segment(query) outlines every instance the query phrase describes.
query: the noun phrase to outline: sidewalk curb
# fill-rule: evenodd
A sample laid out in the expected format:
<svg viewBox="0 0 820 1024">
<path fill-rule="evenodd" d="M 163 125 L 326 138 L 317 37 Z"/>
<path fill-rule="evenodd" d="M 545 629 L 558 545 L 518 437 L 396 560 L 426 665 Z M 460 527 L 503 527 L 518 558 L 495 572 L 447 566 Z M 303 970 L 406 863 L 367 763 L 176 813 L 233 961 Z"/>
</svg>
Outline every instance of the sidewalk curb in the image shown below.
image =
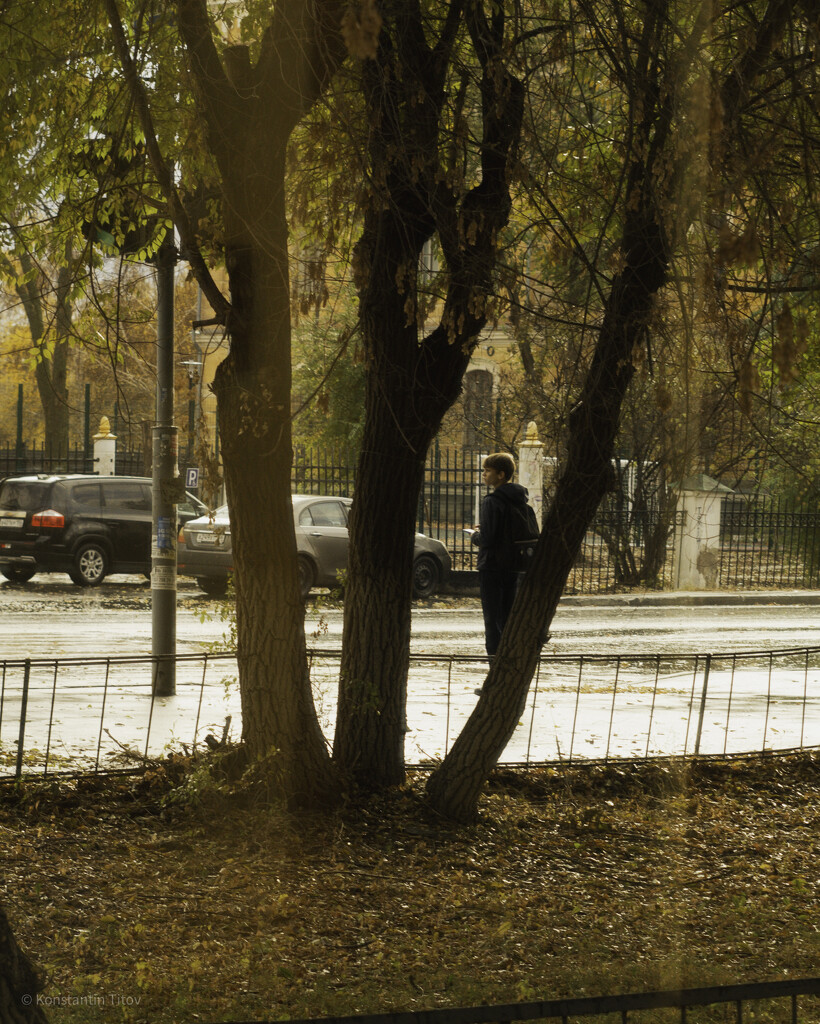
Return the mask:
<svg viewBox="0 0 820 1024">
<path fill-rule="evenodd" d="M 783 605 L 809 606 L 820 605 L 820 590 L 756 590 L 752 591 L 672 591 L 666 592 L 650 591 L 615 594 L 564 594 L 560 601 L 560 606 L 639 607 L 671 607 Z M 439 594 L 458 597 L 480 597 L 476 572 L 456 571 L 450 574 L 439 589 Z"/>
<path fill-rule="evenodd" d="M 561 605 L 616 607 L 618 606 L 673 607 L 783 605 L 805 606 L 820 605 L 820 592 L 810 591 L 776 591 L 724 592 L 678 592 L 611 595 L 566 595 L 561 598 Z"/>
</svg>

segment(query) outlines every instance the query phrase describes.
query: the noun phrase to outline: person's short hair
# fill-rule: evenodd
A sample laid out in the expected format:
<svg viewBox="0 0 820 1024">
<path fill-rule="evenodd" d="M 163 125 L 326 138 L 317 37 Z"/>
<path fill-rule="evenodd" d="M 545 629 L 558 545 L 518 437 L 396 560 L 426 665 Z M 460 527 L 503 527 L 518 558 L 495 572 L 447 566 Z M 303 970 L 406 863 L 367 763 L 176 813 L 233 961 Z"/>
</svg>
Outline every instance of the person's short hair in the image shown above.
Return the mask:
<svg viewBox="0 0 820 1024">
<path fill-rule="evenodd" d="M 506 453 L 494 453 L 484 458 L 483 467 L 492 469 L 503 474 L 507 481 L 511 481 L 515 473 L 515 462 L 512 456 Z"/>
</svg>

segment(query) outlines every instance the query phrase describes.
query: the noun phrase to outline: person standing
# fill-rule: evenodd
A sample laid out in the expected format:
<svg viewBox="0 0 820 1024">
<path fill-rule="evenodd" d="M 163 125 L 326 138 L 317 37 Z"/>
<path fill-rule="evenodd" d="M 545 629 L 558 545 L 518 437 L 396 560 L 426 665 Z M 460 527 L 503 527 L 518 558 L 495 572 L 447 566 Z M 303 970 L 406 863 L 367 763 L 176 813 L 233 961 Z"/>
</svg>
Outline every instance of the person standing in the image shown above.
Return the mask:
<svg viewBox="0 0 820 1024">
<path fill-rule="evenodd" d="M 488 456 L 483 463 L 483 482 L 492 490 L 481 502 L 478 526 L 472 536 L 472 543 L 478 546 L 478 568 L 481 599 L 485 631 L 485 646 L 488 656 L 492 658 L 495 654 L 514 600 L 520 576 L 514 565 L 510 541 L 510 516 L 512 507 L 526 505 L 529 497 L 527 489 L 521 485 L 513 482 L 515 471 L 515 461 L 508 453 L 496 453 Z"/>
</svg>

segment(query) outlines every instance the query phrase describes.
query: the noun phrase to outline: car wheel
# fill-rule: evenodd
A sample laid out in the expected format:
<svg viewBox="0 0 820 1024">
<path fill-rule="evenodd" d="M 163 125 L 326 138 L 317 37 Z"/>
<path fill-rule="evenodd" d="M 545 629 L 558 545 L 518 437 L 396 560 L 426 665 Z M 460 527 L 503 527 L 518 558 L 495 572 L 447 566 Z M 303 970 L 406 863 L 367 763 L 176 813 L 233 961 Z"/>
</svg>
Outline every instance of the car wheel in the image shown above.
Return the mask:
<svg viewBox="0 0 820 1024">
<path fill-rule="evenodd" d="M 413 568 L 413 595 L 416 599 L 432 597 L 438 586 L 440 575 L 440 570 L 438 564 L 434 558 L 428 555 L 421 555 L 415 560 Z"/>
<path fill-rule="evenodd" d="M 196 584 L 209 596 L 214 597 L 225 597 L 228 587 L 228 581 L 227 577 L 196 577 Z"/>
<path fill-rule="evenodd" d="M 8 580 L 15 583 L 27 583 L 35 574 L 37 569 L 31 568 L 26 568 L 10 566 L 6 566 L 0 569 L 0 573 Z"/>
<path fill-rule="evenodd" d="M 71 579 L 77 586 L 92 587 L 99 585 L 107 575 L 108 569 L 108 557 L 106 552 L 98 543 L 88 543 L 80 546 L 75 555 L 75 567 L 69 574 Z"/>
<path fill-rule="evenodd" d="M 309 593 L 315 582 L 315 570 L 312 562 L 305 556 L 299 555 L 297 559 L 299 589 L 303 600 L 306 600 Z"/>
</svg>

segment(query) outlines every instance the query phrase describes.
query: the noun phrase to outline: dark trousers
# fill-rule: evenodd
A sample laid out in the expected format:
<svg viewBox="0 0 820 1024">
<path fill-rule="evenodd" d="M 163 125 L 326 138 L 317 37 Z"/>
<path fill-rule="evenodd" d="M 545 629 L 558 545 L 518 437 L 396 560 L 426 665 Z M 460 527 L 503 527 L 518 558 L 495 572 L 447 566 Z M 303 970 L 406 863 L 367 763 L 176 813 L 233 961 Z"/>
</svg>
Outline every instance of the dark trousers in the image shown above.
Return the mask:
<svg viewBox="0 0 820 1024">
<path fill-rule="evenodd" d="M 513 571 L 481 569 L 479 573 L 480 592 L 485 628 L 485 643 L 486 651 L 489 656 L 495 655 L 506 622 L 513 604 L 519 580 L 519 574 Z"/>
</svg>

